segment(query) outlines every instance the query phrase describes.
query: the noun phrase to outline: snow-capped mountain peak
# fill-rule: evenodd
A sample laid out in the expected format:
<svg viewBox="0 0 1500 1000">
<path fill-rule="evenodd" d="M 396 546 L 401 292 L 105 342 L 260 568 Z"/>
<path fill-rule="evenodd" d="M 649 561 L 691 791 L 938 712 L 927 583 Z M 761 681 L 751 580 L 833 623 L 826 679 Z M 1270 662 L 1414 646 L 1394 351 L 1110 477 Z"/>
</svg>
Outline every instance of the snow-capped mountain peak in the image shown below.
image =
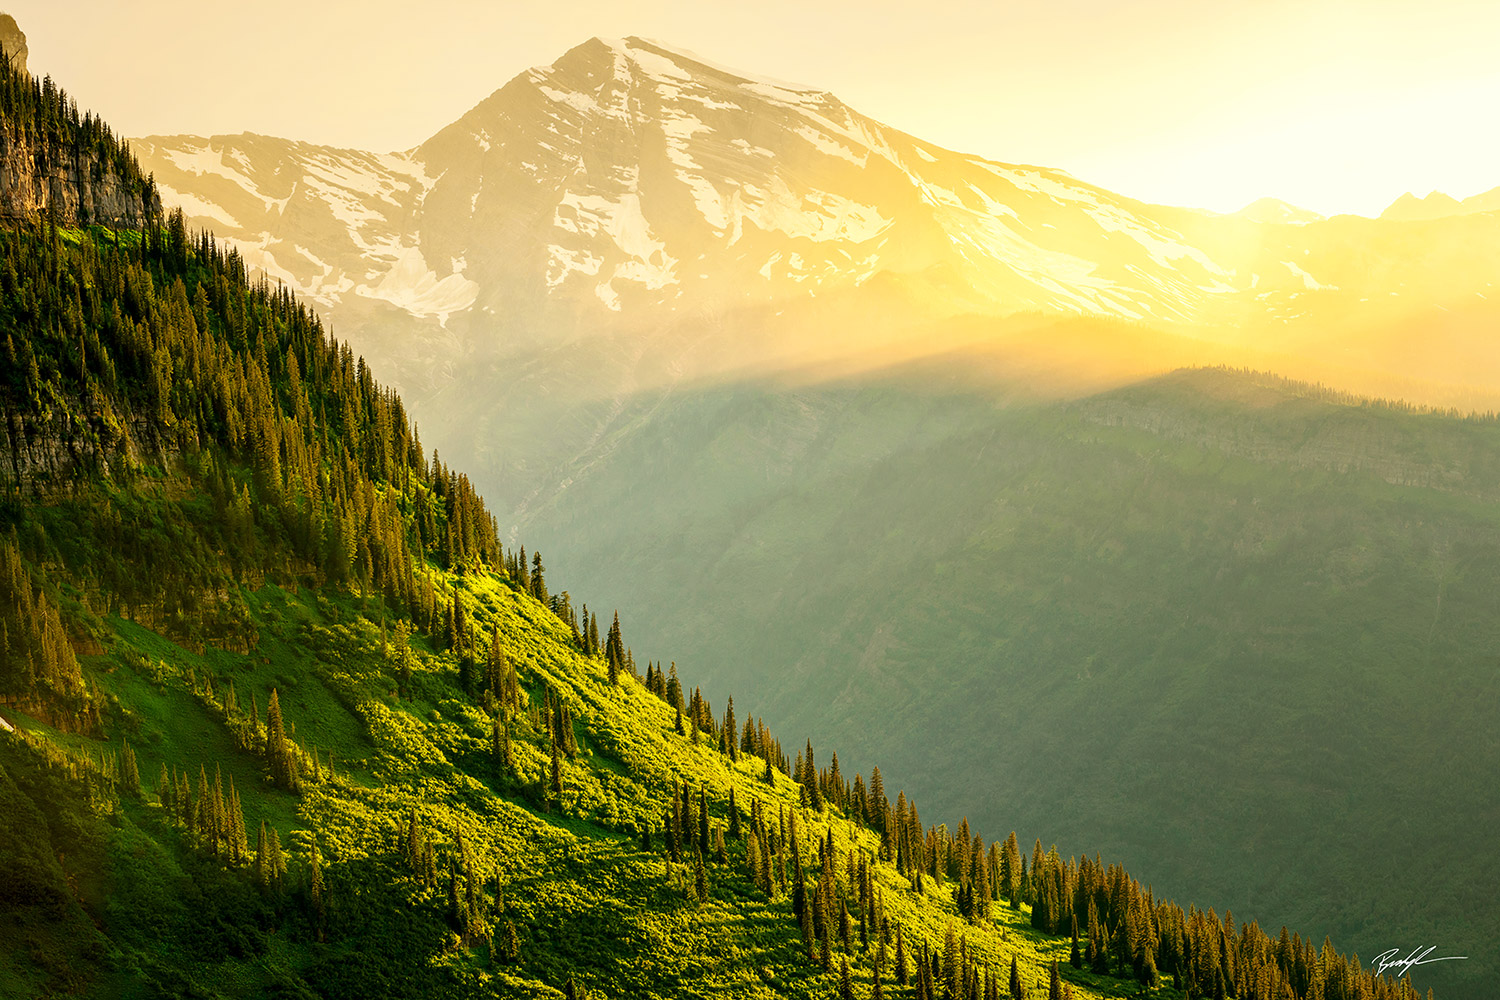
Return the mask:
<svg viewBox="0 0 1500 1000">
<path fill-rule="evenodd" d="M 566 340 L 608 325 L 648 328 L 681 316 L 788 302 L 857 289 L 878 276 L 939 289 L 951 309 L 1091 313 L 1158 322 L 1194 321 L 1249 282 L 1182 233 L 1180 214 L 1143 205 L 1044 167 L 1000 163 L 943 149 L 859 114 L 826 90 L 753 76 L 643 38 L 589 39 L 547 65 L 521 73 L 424 143 L 403 153 L 379 155 L 250 136 L 150 138 L 137 143 L 143 163 L 196 223 L 236 242 L 250 262 L 320 303 L 339 323 L 380 324 L 378 336 Z"/>
</svg>

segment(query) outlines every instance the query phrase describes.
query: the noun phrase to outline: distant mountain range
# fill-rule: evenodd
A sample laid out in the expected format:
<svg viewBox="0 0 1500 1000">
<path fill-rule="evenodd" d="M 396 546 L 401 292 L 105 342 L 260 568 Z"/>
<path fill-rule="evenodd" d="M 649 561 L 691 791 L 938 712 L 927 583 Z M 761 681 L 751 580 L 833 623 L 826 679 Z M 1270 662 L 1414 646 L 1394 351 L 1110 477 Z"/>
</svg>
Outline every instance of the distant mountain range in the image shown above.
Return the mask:
<svg viewBox="0 0 1500 1000">
<path fill-rule="evenodd" d="M 168 201 L 240 248 L 250 262 L 320 305 L 337 327 L 414 396 L 438 389 L 472 364 L 608 332 L 641 331 L 753 309 L 804 309 L 815 297 L 852 296 L 872 287 L 912 315 L 1045 313 L 1113 317 L 1212 341 L 1290 353 L 1280 370 L 1394 395 L 1474 402 L 1474 387 L 1500 388 L 1500 374 L 1457 335 L 1415 366 L 1407 351 L 1380 340 L 1398 315 L 1402 330 L 1435 319 L 1445 328 L 1485 306 L 1500 257 L 1500 221 L 1485 216 L 1444 219 L 1442 233 L 1414 234 L 1353 216 L 1329 220 L 1268 198 L 1228 217 L 1144 204 L 1048 168 L 994 162 L 940 148 L 863 116 L 826 91 L 749 77 L 648 40 L 588 40 L 548 66 L 526 71 L 415 149 L 386 155 L 249 135 L 147 137 L 135 147 Z M 736 363 L 782 357 L 789 346 L 763 327 L 739 342 Z M 723 352 L 709 352 L 697 362 L 714 368 Z M 1456 243 L 1468 249 L 1460 258 L 1441 249 Z M 1212 360 L 1248 360 L 1217 349 Z"/>
<path fill-rule="evenodd" d="M 1420 198 L 1409 192 L 1399 198 L 1380 215 L 1382 219 L 1401 221 L 1422 221 L 1460 215 L 1467 215 L 1500 211 L 1500 186 L 1493 189 L 1460 201 L 1444 193 L 1436 191 Z"/>
</svg>

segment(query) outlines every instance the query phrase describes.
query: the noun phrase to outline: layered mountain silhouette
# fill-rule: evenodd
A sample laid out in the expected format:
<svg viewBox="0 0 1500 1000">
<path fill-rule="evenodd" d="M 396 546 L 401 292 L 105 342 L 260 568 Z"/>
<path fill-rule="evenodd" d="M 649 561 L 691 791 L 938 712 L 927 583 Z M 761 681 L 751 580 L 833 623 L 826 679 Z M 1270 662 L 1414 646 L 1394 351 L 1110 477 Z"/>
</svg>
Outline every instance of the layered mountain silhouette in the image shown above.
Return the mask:
<svg viewBox="0 0 1500 1000">
<path fill-rule="evenodd" d="M 1500 188 L 1496 188 L 1460 201 L 1442 192 L 1434 191 L 1424 197 L 1419 197 L 1408 191 L 1390 205 L 1381 215 L 1382 219 L 1401 221 L 1422 221 L 1460 215 L 1467 215 L 1500 211 Z"/>
<path fill-rule="evenodd" d="M 548 66 L 526 71 L 412 151 L 381 155 L 256 136 L 152 137 L 136 142 L 143 164 L 191 220 L 234 242 L 252 263 L 311 299 L 412 393 L 446 383 L 460 359 L 564 342 L 610 329 L 656 330 L 678 319 L 766 306 L 780 308 L 875 285 L 926 314 L 1041 312 L 1109 317 L 1241 344 L 1287 349 L 1305 362 L 1295 374 L 1322 378 L 1341 365 L 1357 387 L 1451 402 L 1499 379 L 1465 347 L 1453 365 L 1411 364 L 1407 352 L 1387 345 L 1351 347 L 1342 331 L 1484 310 L 1500 244 L 1492 218 L 1446 218 L 1441 241 L 1349 216 L 1330 221 L 1268 200 L 1221 218 L 1133 201 L 1052 169 L 994 162 L 940 148 L 857 113 L 827 91 L 748 77 L 654 42 L 589 40 Z M 1458 257 L 1440 249 L 1457 241 L 1470 251 Z"/>
</svg>

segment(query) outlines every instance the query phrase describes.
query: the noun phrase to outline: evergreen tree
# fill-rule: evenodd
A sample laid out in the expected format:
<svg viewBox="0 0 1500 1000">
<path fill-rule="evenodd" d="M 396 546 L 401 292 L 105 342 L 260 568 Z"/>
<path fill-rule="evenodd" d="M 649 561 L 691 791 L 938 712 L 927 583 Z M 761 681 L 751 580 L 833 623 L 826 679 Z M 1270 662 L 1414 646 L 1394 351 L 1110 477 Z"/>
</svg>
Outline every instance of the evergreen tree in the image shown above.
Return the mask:
<svg viewBox="0 0 1500 1000">
<path fill-rule="evenodd" d="M 263 751 L 263 757 L 273 782 L 284 789 L 295 793 L 300 791 L 300 782 L 298 778 L 296 764 L 283 728 L 282 718 L 277 690 L 273 688 L 267 711 L 266 736 Z"/>
<path fill-rule="evenodd" d="M 268 889 L 271 883 L 272 862 L 268 856 L 269 843 L 267 837 L 265 821 L 261 820 L 258 828 L 254 870 L 257 884 L 262 891 Z"/>
<path fill-rule="evenodd" d="M 605 646 L 605 654 L 610 684 L 617 684 L 619 672 L 624 666 L 625 654 L 619 620 L 618 612 L 616 609 L 608 634 Z"/>
<path fill-rule="evenodd" d="M 319 852 L 314 839 L 310 855 L 309 895 L 317 936 L 320 941 L 325 939 L 325 889 Z"/>
<path fill-rule="evenodd" d="M 560 802 L 563 789 L 559 754 L 556 740 L 551 740 L 550 745 L 550 776 L 549 789 L 552 796 Z"/>
</svg>

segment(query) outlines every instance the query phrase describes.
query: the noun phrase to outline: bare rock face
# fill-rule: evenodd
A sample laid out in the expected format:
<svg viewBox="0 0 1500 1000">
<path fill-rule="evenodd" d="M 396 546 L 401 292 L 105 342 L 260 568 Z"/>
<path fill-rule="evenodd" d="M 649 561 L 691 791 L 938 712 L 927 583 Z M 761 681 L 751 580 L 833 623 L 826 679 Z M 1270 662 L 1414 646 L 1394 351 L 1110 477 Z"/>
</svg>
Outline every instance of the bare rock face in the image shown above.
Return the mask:
<svg viewBox="0 0 1500 1000">
<path fill-rule="evenodd" d="M 27 62 L 28 51 L 26 37 L 11 14 L 0 13 L 0 49 L 3 49 L 11 65 L 22 73 L 28 73 Z"/>
<path fill-rule="evenodd" d="M 154 190 L 145 190 L 77 150 L 38 140 L 8 125 L 0 126 L 0 219 L 40 218 L 51 208 L 60 224 L 98 224 L 114 226 L 140 227 L 150 215 L 160 213 L 160 202 Z"/>
<path fill-rule="evenodd" d="M 0 124 L 0 220 L 39 219 L 50 210 L 59 225 L 92 224 L 138 227 L 161 209 L 154 186 L 134 176 L 121 176 L 118 163 L 96 156 L 97 152 L 50 140 L 9 120 Z M 26 37 L 10 14 L 0 13 L 0 46 L 12 70 L 28 75 Z"/>
</svg>

